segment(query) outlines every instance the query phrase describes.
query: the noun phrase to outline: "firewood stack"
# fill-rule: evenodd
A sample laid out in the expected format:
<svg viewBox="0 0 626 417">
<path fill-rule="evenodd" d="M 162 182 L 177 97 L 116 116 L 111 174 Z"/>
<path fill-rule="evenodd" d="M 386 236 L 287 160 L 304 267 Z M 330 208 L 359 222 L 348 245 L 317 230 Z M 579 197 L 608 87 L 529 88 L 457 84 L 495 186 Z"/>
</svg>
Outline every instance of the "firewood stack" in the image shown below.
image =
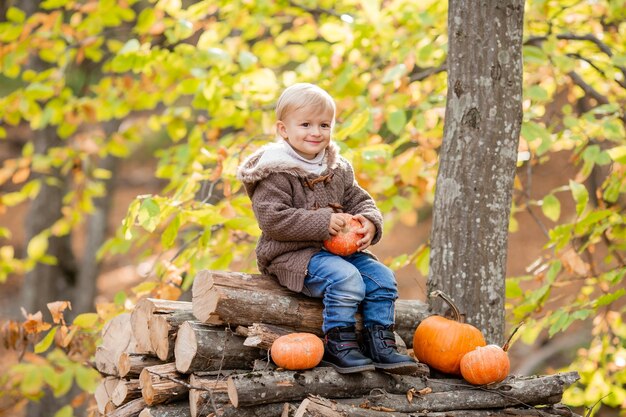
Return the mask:
<svg viewBox="0 0 626 417">
<path fill-rule="evenodd" d="M 423 416 L 427 417 L 576 416 L 568 408 L 559 404 L 564 389 L 578 379 L 577 372 L 531 377 L 510 377 L 499 385 L 476 387 L 458 379 L 432 378 L 428 367 L 422 364 L 414 375 L 402 376 L 373 372 L 343 375 L 326 366 L 304 371 L 289 371 L 276 368 L 269 359 L 268 351 L 273 341 L 282 334 L 294 332 L 310 332 L 321 336 L 322 304 L 320 300 L 309 298 L 283 288 L 270 277 L 230 272 L 202 271 L 196 276 L 192 290 L 192 302 L 162 300 L 146 298 L 139 301 L 132 313 L 121 314 L 110 321 L 103 330 L 103 338 L 95 356 L 95 363 L 103 378 L 95 393 L 98 415 L 122 417 L 203 417 L 207 416 L 270 417 L 380 417 Z M 411 347 L 413 333 L 418 323 L 429 315 L 427 305 L 417 300 L 398 300 L 396 307 L 396 332 L 401 348 Z"/>
</svg>

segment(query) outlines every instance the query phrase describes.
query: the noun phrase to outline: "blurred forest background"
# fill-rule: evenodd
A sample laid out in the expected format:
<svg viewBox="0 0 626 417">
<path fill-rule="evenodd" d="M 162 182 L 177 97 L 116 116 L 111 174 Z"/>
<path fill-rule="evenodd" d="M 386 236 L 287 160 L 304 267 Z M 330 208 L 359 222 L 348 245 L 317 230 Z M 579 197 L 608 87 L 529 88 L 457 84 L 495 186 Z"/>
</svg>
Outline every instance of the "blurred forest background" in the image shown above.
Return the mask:
<svg viewBox="0 0 626 417">
<path fill-rule="evenodd" d="M 88 366 L 103 322 L 132 307 L 141 296 L 186 300 L 194 274 L 202 268 L 255 272 L 253 249 L 259 230 L 234 171 L 243 157 L 273 138 L 273 102 L 284 87 L 298 81 L 318 83 L 336 98 L 339 116 L 334 138 L 355 167 L 359 182 L 374 196 L 385 215 L 386 235 L 373 251 L 397 272 L 402 298 L 425 298 L 428 270 L 430 221 L 446 97 L 447 3 L 434 0 L 323 0 L 197 1 L 165 0 L 8 0 L 0 5 L 0 415 L 19 415 L 48 392 L 66 401 L 42 415 L 71 416 L 88 407 L 100 375 Z M 625 195 L 626 191 L 626 0 L 527 0 L 525 9 L 523 119 L 510 227 L 507 279 L 507 315 L 510 325 L 526 322 L 511 350 L 513 373 L 529 374 L 568 369 L 580 371 L 581 381 L 567 391 L 564 402 L 604 416 L 626 415 L 626 326 L 624 322 L 626 259 Z"/>
</svg>

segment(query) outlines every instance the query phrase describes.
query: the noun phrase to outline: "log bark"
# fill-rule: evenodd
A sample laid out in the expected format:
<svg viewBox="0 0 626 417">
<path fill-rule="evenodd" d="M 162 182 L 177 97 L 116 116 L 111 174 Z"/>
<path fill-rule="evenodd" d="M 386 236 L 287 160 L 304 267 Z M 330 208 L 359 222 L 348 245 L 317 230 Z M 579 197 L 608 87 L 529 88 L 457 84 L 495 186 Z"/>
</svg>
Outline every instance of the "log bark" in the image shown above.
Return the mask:
<svg viewBox="0 0 626 417">
<path fill-rule="evenodd" d="M 142 298 L 137 303 L 131 315 L 131 321 L 132 331 L 136 340 L 137 348 L 134 353 L 140 353 L 156 355 L 155 349 L 153 348 L 150 336 L 150 319 L 155 314 L 170 314 L 176 312 L 192 311 L 191 302 L 166 300 L 150 298 Z"/>
<path fill-rule="evenodd" d="M 249 326 L 258 322 L 292 328 L 301 331 L 321 335 L 323 305 L 320 299 L 311 298 L 288 290 L 271 277 L 262 275 L 251 275 L 241 273 L 203 270 L 199 272 L 195 278 L 192 290 L 193 313 L 200 322 L 214 321 L 216 315 L 224 322 L 233 325 Z M 396 332 L 401 336 L 407 347 L 411 347 L 414 330 L 421 321 L 429 315 L 427 305 L 419 300 L 397 300 L 396 305 Z M 360 315 L 357 313 L 357 326 L 360 326 Z"/>
<path fill-rule="evenodd" d="M 131 378 L 138 377 L 143 369 L 146 367 L 164 364 L 164 362 L 154 356 L 143 354 L 123 352 L 120 356 L 118 362 L 118 368 L 119 376 L 123 378 Z"/>
<path fill-rule="evenodd" d="M 441 412 L 431 412 L 403 413 L 392 411 L 383 411 L 379 409 L 370 409 L 357 407 L 338 403 L 325 398 L 317 397 L 309 397 L 302 402 L 295 413 L 294 417 L 580 417 L 565 406 L 544 407 L 540 409 L 536 408 L 525 408 L 519 409 L 513 408 L 509 408 L 490 410 L 457 410 Z"/>
<path fill-rule="evenodd" d="M 300 401 L 310 395 L 318 395 L 329 398 L 358 397 L 365 395 L 376 389 L 380 389 L 393 393 L 405 393 L 413 388 L 417 391 L 427 388 L 438 390 L 450 389 L 451 385 L 431 383 L 429 379 L 423 378 L 429 373 L 425 366 L 420 368 L 416 376 L 402 376 L 379 372 L 364 372 L 356 374 L 340 374 L 331 367 L 319 367 L 305 371 L 274 371 L 254 372 L 247 374 L 233 375 L 228 378 L 228 392 L 231 403 L 235 406 L 249 406 L 267 403 L 280 402 Z M 462 385 L 467 388 L 467 384 Z"/>
<path fill-rule="evenodd" d="M 457 389 L 453 391 L 441 392 L 435 392 L 424 395 L 414 395 L 409 403 L 406 395 L 382 393 L 358 399 L 338 399 L 338 403 L 360 407 L 381 407 L 403 413 L 413 413 L 425 410 L 432 412 L 439 412 L 459 410 L 484 410 L 498 408 L 545 405 L 557 404 L 561 399 L 564 389 L 579 379 L 577 371 L 549 376 L 511 378 L 495 386 L 466 389 Z"/>
<path fill-rule="evenodd" d="M 148 406 L 173 402 L 188 394 L 189 389 L 186 376 L 177 372 L 174 362 L 169 364 L 158 365 L 144 368 L 139 377 L 141 390 L 143 399 Z"/>
<path fill-rule="evenodd" d="M 214 377 L 203 377 L 192 374 L 189 379 L 189 384 L 192 387 L 189 392 L 189 407 L 191 417 L 205 417 L 218 412 L 224 405 L 229 404 L 229 400 L 227 390 L 227 384 L 225 380 Z"/>
<path fill-rule="evenodd" d="M 270 350 L 273 343 L 278 337 L 295 332 L 296 330 L 274 325 L 259 323 L 254 323 L 248 327 L 239 326 L 237 329 L 237 333 L 241 332 L 242 327 L 247 330 L 243 344 L 250 347 L 254 347 L 266 350 Z"/>
<path fill-rule="evenodd" d="M 116 409 L 110 413 L 106 414 L 105 413 L 106 417 L 137 417 L 140 413 L 147 405 L 143 399 L 144 398 L 138 398 L 131 401 Z"/>
<path fill-rule="evenodd" d="M 244 339 L 227 329 L 217 328 L 197 322 L 185 322 L 180 326 L 175 346 L 175 361 L 177 370 L 182 373 L 191 373 L 197 371 L 206 371 L 224 369 L 250 369 L 254 360 L 261 357 L 261 351 L 255 348 L 251 348 L 243 345 Z"/>
<path fill-rule="evenodd" d="M 155 352 L 157 357 L 164 361 L 171 361 L 174 357 L 174 352 L 175 342 L 178 330 L 181 324 L 187 321 L 196 320 L 191 310 L 186 310 L 182 311 L 177 311 L 169 313 L 153 314 L 149 323 L 151 345 Z"/>
<path fill-rule="evenodd" d="M 111 396 L 111 402 L 117 407 L 121 406 L 131 401 L 142 396 L 141 389 L 139 385 L 139 379 L 135 379 L 127 380 L 123 379 L 118 382 Z"/>
<path fill-rule="evenodd" d="M 183 402 L 179 403 L 167 404 L 144 408 L 139 415 L 139 417 L 191 417 L 190 409 L 188 404 Z"/>
<path fill-rule="evenodd" d="M 119 382 L 120 382 L 119 378 L 110 376 L 102 378 L 102 379 L 96 388 L 94 395 L 97 407 L 99 413 L 103 414 L 107 414 L 115 409 L 115 405 L 112 403 L 111 398 L 116 387 Z"/>
<path fill-rule="evenodd" d="M 237 408 L 231 405 L 226 405 L 221 411 L 220 417 L 288 417 L 293 416 L 297 408 L 297 404 L 289 403 L 276 403 L 272 404 L 266 404 L 249 407 L 241 407 Z"/>
</svg>

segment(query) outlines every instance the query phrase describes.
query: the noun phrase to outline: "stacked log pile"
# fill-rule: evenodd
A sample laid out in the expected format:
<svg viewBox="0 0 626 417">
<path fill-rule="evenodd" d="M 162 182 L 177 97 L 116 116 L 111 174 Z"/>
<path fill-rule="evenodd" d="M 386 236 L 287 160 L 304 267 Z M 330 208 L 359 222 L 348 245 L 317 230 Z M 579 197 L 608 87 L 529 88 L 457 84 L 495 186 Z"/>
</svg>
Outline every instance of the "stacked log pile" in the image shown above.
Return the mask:
<svg viewBox="0 0 626 417">
<path fill-rule="evenodd" d="M 124 417 L 204 417 L 208 416 L 273 417 L 379 417 L 422 416 L 428 417 L 539 416 L 576 416 L 568 408 L 559 404 L 564 389 L 578 379 L 578 373 L 566 373 L 547 376 L 511 377 L 497 385 L 476 387 L 463 381 L 443 376 L 434 379 L 426 365 L 422 364 L 414 375 L 402 376 L 373 372 L 343 375 L 326 366 L 304 371 L 289 371 L 275 368 L 269 359 L 268 351 L 276 338 L 289 332 L 304 331 L 321 335 L 322 301 L 296 294 L 280 286 L 270 277 L 229 272 L 203 271 L 196 276 L 192 290 L 192 302 L 172 301 L 146 298 L 139 301 L 132 313 L 121 314 L 109 322 L 103 331 L 103 340 L 96 353 L 95 363 L 103 378 L 95 393 L 98 415 Z M 429 315 L 427 305 L 418 300 L 399 300 L 396 305 L 396 333 L 402 349 L 411 348 L 412 335 L 418 323 Z"/>
</svg>

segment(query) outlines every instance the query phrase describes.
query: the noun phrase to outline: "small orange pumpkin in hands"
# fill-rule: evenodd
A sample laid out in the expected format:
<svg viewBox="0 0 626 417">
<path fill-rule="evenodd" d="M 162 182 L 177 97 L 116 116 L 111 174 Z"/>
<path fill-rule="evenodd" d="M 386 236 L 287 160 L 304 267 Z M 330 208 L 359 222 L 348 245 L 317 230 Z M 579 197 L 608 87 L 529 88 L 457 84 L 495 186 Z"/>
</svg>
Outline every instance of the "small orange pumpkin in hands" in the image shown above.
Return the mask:
<svg viewBox="0 0 626 417">
<path fill-rule="evenodd" d="M 331 253 L 342 256 L 348 256 L 354 254 L 359 249 L 358 242 L 364 235 L 355 232 L 363 227 L 362 223 L 351 215 L 347 213 L 339 213 L 345 219 L 345 225 L 338 233 L 323 242 L 324 247 Z"/>
<path fill-rule="evenodd" d="M 321 362 L 324 352 L 324 345 L 321 339 L 314 334 L 301 332 L 302 333 L 292 333 L 278 337 L 273 343 L 270 350 L 272 360 L 279 367 L 290 370 L 303 370 L 312 368 L 316 366 Z"/>
<path fill-rule="evenodd" d="M 521 322 L 513 331 L 506 342 L 503 347 L 492 344 L 482 347 L 478 347 L 472 351 L 464 355 L 460 363 L 460 369 L 462 377 L 467 381 L 475 385 L 483 385 L 495 383 L 503 381 L 509 374 L 510 368 L 510 361 L 507 353 L 510 341 L 522 324 Z"/>
<path fill-rule="evenodd" d="M 433 291 L 431 297 L 440 296 L 452 309 L 454 318 L 450 319 L 437 315 L 429 316 L 418 325 L 415 331 L 413 341 L 413 351 L 418 360 L 444 373 L 460 375 L 460 362 L 464 355 L 479 346 L 485 346 L 486 342 L 481 331 L 472 325 L 462 322 L 462 317 L 457 307 L 447 295 L 440 291 Z"/>
</svg>

